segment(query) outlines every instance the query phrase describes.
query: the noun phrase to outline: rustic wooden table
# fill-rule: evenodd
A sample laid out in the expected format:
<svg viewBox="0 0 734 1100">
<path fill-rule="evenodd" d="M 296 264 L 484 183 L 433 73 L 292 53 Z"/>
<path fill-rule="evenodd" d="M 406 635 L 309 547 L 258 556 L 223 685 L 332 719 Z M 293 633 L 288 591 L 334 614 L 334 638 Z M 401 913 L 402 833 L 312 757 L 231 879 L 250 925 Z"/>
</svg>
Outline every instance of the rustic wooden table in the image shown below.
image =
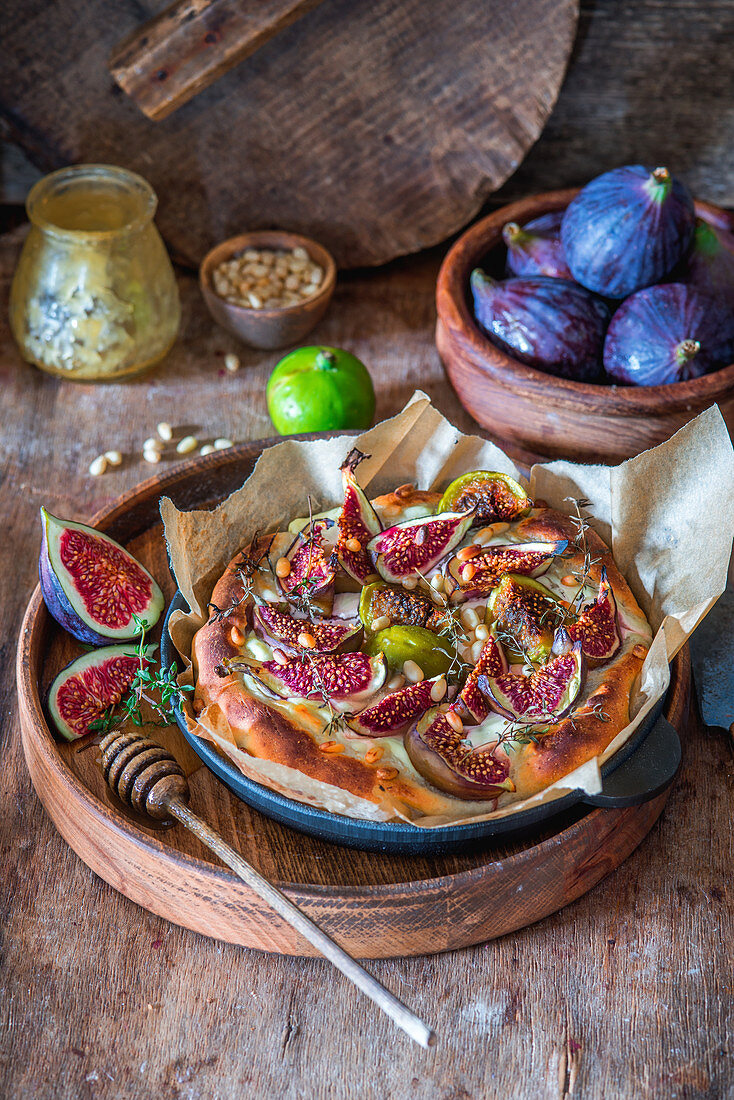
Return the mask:
<svg viewBox="0 0 734 1100">
<path fill-rule="evenodd" d="M 203 438 L 223 434 L 239 441 L 271 434 L 263 394 L 276 355 L 245 351 L 211 324 L 191 276 L 181 280 L 185 320 L 180 341 L 167 361 L 150 376 L 126 385 L 91 386 L 56 381 L 21 363 L 6 327 L 0 329 L 2 479 L 0 485 L 2 600 L 0 823 L 4 957 L 0 993 L 0 1096 L 11 1098 L 206 1098 L 279 1097 L 472 1098 L 717 1098 L 733 1095 L 731 945 L 734 931 L 730 904 L 732 760 L 727 740 L 694 720 L 685 747 L 684 768 L 659 824 L 624 866 L 583 899 L 534 927 L 474 949 L 440 956 L 370 963 L 373 972 L 439 1030 L 439 1044 L 429 1053 L 413 1045 L 323 961 L 268 956 L 198 937 L 138 908 L 94 876 L 55 833 L 31 786 L 21 751 L 14 685 L 14 652 L 22 611 L 36 581 L 39 504 L 82 519 L 151 472 L 139 456 L 141 442 L 161 419 L 192 426 Z M 419 385 L 464 431 L 472 426 L 447 385 L 433 345 L 433 287 L 440 256 L 432 254 L 378 272 L 341 279 L 330 311 L 315 339 L 351 348 L 367 362 L 376 381 L 379 418 L 395 412 Z M 0 239 L 0 317 L 7 317 L 7 292 L 20 238 L 17 231 Z M 126 454 L 123 466 L 95 480 L 86 471 L 93 456 L 114 446 Z M 237 350 L 243 368 L 232 376 L 223 369 L 223 354 Z"/>
</svg>

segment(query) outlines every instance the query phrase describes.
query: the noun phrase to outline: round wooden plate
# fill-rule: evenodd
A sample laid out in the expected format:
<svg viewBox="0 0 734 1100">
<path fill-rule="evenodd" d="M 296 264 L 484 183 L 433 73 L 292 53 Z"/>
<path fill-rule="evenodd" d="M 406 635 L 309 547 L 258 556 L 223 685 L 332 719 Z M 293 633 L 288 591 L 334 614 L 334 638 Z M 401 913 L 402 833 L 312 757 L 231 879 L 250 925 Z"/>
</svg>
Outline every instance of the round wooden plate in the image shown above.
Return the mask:
<svg viewBox="0 0 734 1100">
<path fill-rule="evenodd" d="M 661 814 L 668 791 L 641 805 L 617 810 L 567 811 L 524 840 L 504 839 L 480 851 L 442 856 L 397 856 L 338 847 L 283 827 L 242 803 L 199 761 L 176 728 L 150 731 L 173 751 L 189 775 L 193 808 L 355 956 L 368 958 L 416 955 L 463 947 L 515 930 L 552 913 L 589 890 L 634 850 Z M 96 748 L 57 742 L 49 730 L 41 701 L 57 670 L 81 650 L 49 617 L 37 588 L 28 605 L 19 642 L 17 672 L 23 747 L 35 789 L 58 830 L 87 865 L 120 892 L 156 914 L 203 934 L 250 947 L 299 956 L 315 952 L 302 940 L 180 826 L 156 827 L 115 803 L 99 772 Z M 169 573 L 158 509 L 159 496 L 168 494 L 179 507 L 202 507 L 216 502 L 244 482 L 268 441 L 258 441 L 183 463 L 135 488 L 91 521 L 124 544 L 155 574 L 169 599 L 175 587 Z M 673 661 L 665 716 L 682 733 L 687 714 L 690 665 L 686 648 Z"/>
</svg>

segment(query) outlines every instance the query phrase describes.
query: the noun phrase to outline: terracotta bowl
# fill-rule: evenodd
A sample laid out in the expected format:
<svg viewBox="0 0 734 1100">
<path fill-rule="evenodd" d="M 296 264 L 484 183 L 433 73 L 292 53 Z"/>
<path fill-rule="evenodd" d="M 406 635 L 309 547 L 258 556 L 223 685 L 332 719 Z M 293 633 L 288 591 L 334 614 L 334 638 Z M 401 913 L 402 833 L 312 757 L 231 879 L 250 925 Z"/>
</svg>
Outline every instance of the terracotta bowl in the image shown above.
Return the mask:
<svg viewBox="0 0 734 1100">
<path fill-rule="evenodd" d="M 452 384 L 466 410 L 499 442 L 508 444 L 519 455 L 530 451 L 543 456 L 606 463 L 621 461 L 661 442 L 702 411 L 717 402 L 730 430 L 734 435 L 734 364 L 693 380 L 666 385 L 633 387 L 580 383 L 558 378 L 524 365 L 494 345 L 479 329 L 470 306 L 469 277 L 473 267 L 485 264 L 497 273 L 504 270 L 501 229 L 509 220 L 522 224 L 543 214 L 565 208 L 578 192 L 578 188 L 545 193 L 505 206 L 473 225 L 456 241 L 444 259 L 438 278 L 436 346 Z M 708 203 L 696 202 L 697 214 L 718 227 L 734 230 L 734 216 Z"/>
<path fill-rule="evenodd" d="M 201 262 L 199 278 L 201 291 L 211 314 L 215 321 L 250 346 L 263 349 L 281 348 L 300 342 L 318 323 L 326 311 L 334 291 L 336 279 L 336 266 L 331 254 L 321 245 L 312 239 L 293 233 L 276 230 L 259 230 L 229 238 L 213 248 Z M 228 303 L 215 292 L 212 281 L 212 273 L 220 263 L 249 248 L 291 250 L 297 247 L 305 249 L 312 261 L 322 267 L 324 275 L 320 290 L 311 297 L 291 306 L 257 310 Z"/>
</svg>

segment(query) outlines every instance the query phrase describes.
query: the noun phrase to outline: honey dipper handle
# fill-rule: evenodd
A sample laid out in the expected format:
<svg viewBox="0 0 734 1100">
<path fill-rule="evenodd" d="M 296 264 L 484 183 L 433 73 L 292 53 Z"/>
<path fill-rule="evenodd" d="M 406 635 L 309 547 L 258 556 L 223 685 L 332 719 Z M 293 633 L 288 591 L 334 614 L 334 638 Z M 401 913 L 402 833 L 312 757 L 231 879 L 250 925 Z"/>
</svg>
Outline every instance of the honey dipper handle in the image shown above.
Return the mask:
<svg viewBox="0 0 734 1100">
<path fill-rule="evenodd" d="M 375 1003 L 416 1042 L 426 1048 L 436 1043 L 435 1033 L 334 941 L 292 902 L 226 843 L 223 838 L 179 800 L 172 798 L 167 801 L 168 810 L 246 884 L 289 924 L 293 927 L 326 958 Z"/>
</svg>

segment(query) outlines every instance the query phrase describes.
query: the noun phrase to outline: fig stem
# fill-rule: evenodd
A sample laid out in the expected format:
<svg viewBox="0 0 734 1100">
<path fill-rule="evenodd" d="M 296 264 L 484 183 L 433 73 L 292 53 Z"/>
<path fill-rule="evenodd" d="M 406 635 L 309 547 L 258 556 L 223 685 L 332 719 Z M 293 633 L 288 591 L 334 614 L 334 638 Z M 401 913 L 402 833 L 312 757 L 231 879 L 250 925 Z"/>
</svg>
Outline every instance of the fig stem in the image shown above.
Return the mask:
<svg viewBox="0 0 734 1100">
<path fill-rule="evenodd" d="M 509 222 L 504 225 L 502 232 L 503 239 L 506 245 L 516 244 L 529 236 L 517 222 Z"/>
<path fill-rule="evenodd" d="M 701 351 L 701 345 L 700 341 L 693 339 L 684 339 L 676 348 L 676 361 L 680 366 L 690 361 Z"/>
<path fill-rule="evenodd" d="M 647 185 L 647 189 L 650 196 L 656 203 L 662 203 L 668 196 L 672 188 L 672 178 L 668 169 L 664 167 L 657 167 L 651 173 Z"/>
<path fill-rule="evenodd" d="M 317 354 L 315 360 L 315 367 L 319 370 L 333 370 L 336 366 L 336 356 L 330 349 L 320 349 Z"/>
</svg>

